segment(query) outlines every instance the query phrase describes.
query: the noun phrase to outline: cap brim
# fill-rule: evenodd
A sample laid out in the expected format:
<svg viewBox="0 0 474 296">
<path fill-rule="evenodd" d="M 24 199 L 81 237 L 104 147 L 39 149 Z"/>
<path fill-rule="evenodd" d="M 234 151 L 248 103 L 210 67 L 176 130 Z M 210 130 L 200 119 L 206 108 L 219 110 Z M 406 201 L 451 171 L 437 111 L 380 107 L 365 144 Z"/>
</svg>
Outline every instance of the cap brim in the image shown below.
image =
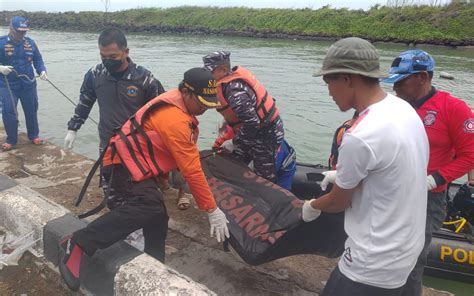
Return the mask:
<svg viewBox="0 0 474 296">
<path fill-rule="evenodd" d="M 205 97 L 198 95 L 196 95 L 200 103 L 201 103 L 208 108 L 216 108 L 220 106 L 220 104 L 216 96 L 210 97 Z"/>
<path fill-rule="evenodd" d="M 368 77 L 377 78 L 386 78 L 387 74 L 384 72 L 380 70 L 376 70 L 369 72 L 360 71 L 344 68 L 336 68 L 334 69 L 326 69 L 328 70 L 323 69 L 315 70 L 312 76 L 317 77 L 325 75 L 342 73 L 351 74 L 356 74 Z"/>
<path fill-rule="evenodd" d="M 393 84 L 406 78 L 411 75 L 413 74 L 411 73 L 406 73 L 404 74 L 392 74 L 388 77 L 385 79 L 381 80 L 382 83 Z"/>
<path fill-rule="evenodd" d="M 24 32 L 31 30 L 28 28 L 23 28 L 19 27 L 21 28 L 15 28 L 15 31 Z"/>
</svg>

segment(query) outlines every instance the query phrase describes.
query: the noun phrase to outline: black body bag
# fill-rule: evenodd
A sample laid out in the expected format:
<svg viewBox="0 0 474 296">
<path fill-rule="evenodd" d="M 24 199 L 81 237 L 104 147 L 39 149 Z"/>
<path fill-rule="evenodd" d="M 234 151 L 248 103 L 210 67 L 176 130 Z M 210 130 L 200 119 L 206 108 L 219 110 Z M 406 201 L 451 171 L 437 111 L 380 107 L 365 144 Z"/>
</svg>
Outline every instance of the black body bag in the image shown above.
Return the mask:
<svg viewBox="0 0 474 296">
<path fill-rule="evenodd" d="M 344 213 L 330 214 L 323 213 L 318 219 L 306 224 L 301 218 L 303 201 L 299 199 L 290 192 L 256 175 L 247 167 L 225 155 L 217 154 L 210 151 L 201 151 L 201 164 L 218 206 L 226 215 L 231 236 L 229 242 L 244 261 L 251 265 L 259 265 L 280 258 L 298 254 L 315 254 L 331 258 L 340 256 L 344 249 L 344 243 L 347 237 L 344 230 Z"/>
</svg>

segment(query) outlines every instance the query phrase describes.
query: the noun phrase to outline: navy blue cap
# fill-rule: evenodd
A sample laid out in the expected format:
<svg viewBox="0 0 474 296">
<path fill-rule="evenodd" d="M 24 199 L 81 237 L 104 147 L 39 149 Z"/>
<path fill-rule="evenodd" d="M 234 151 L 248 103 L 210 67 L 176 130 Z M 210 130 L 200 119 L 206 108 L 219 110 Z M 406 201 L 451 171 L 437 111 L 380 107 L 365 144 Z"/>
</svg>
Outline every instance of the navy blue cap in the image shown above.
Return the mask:
<svg viewBox="0 0 474 296">
<path fill-rule="evenodd" d="M 389 73 L 390 74 L 388 78 L 382 80 L 382 82 L 392 84 L 402 80 L 411 75 L 416 73 L 425 72 L 434 72 L 435 63 L 434 59 L 426 52 L 418 49 L 414 49 L 403 52 L 394 60 L 391 66 Z"/>
<path fill-rule="evenodd" d="M 11 20 L 10 26 L 15 30 L 18 31 L 25 31 L 25 32 L 29 30 L 29 23 L 28 19 L 25 18 L 20 16 L 14 16 Z"/>
</svg>

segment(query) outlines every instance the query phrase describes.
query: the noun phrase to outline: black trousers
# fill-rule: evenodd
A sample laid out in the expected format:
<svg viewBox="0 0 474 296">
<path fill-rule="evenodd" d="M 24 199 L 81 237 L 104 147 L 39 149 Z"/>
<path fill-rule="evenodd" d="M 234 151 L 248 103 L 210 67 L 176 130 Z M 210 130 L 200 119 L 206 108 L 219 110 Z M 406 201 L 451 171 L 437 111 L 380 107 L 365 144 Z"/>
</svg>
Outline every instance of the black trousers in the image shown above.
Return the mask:
<svg viewBox="0 0 474 296">
<path fill-rule="evenodd" d="M 446 217 L 446 191 L 438 192 L 434 192 L 428 191 L 426 226 L 425 231 L 425 241 L 424 246 L 418 258 L 415 266 L 409 275 L 406 283 L 403 288 L 402 295 L 405 296 L 421 296 L 423 291 L 422 283 L 422 279 L 424 268 L 426 265 L 432 239 L 433 232 L 441 228 Z"/>
<path fill-rule="evenodd" d="M 396 296 L 401 295 L 402 287 L 394 289 L 386 289 L 378 287 L 372 286 L 357 282 L 353 281 L 340 272 L 340 271 L 337 265 L 331 274 L 321 295 L 322 296 L 389 296 Z"/>
<path fill-rule="evenodd" d="M 162 194 L 158 189 L 158 185 L 154 179 L 150 179 L 139 182 L 132 182 L 130 175 L 126 169 L 119 164 L 114 167 L 114 173 L 111 184 L 115 195 L 119 195 L 124 201 L 122 205 L 107 213 L 90 223 L 86 228 L 76 231 L 73 235 L 74 241 L 79 244 L 87 255 L 92 256 L 99 249 L 104 249 L 119 241 L 124 239 L 131 233 L 139 229 L 143 229 L 145 244 L 144 252 L 164 263 L 165 253 L 165 243 L 168 227 L 168 217 Z M 111 167 L 103 169 L 103 174 L 106 180 L 110 180 Z"/>
</svg>

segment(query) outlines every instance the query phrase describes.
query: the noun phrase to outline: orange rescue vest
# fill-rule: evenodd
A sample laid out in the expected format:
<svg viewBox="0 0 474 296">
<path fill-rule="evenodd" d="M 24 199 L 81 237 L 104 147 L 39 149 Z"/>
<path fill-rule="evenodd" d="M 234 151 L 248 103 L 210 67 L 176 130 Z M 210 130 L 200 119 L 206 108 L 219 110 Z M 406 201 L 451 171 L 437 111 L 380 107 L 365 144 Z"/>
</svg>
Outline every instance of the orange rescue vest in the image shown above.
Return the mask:
<svg viewBox="0 0 474 296">
<path fill-rule="evenodd" d="M 223 93 L 223 85 L 235 80 L 239 79 L 244 81 L 252 88 L 256 95 L 256 111 L 260 121 L 260 127 L 265 126 L 274 121 L 279 116 L 279 111 L 276 106 L 274 98 L 270 96 L 264 87 L 259 82 L 251 72 L 241 66 L 237 66 L 232 69 L 233 72 L 229 75 L 217 81 L 217 94 L 221 107 L 216 110 L 222 114 L 227 123 L 232 127 L 238 129 L 242 124 L 235 113 L 229 105 L 228 102 Z"/>
<path fill-rule="evenodd" d="M 177 107 L 187 114 L 188 112 L 179 89 L 174 89 L 160 95 L 147 103 L 120 128 L 109 142 L 110 149 L 112 149 L 112 160 L 115 154 L 119 156 L 122 164 L 126 167 L 131 175 L 133 181 L 140 181 L 168 173 L 169 171 L 177 169 L 177 165 L 175 160 L 164 144 L 159 134 L 155 130 L 144 131 L 144 122 L 150 113 L 160 107 L 166 105 L 172 105 Z M 195 116 L 190 115 L 192 122 L 192 141 L 196 144 L 198 135 L 198 122 Z"/>
</svg>

